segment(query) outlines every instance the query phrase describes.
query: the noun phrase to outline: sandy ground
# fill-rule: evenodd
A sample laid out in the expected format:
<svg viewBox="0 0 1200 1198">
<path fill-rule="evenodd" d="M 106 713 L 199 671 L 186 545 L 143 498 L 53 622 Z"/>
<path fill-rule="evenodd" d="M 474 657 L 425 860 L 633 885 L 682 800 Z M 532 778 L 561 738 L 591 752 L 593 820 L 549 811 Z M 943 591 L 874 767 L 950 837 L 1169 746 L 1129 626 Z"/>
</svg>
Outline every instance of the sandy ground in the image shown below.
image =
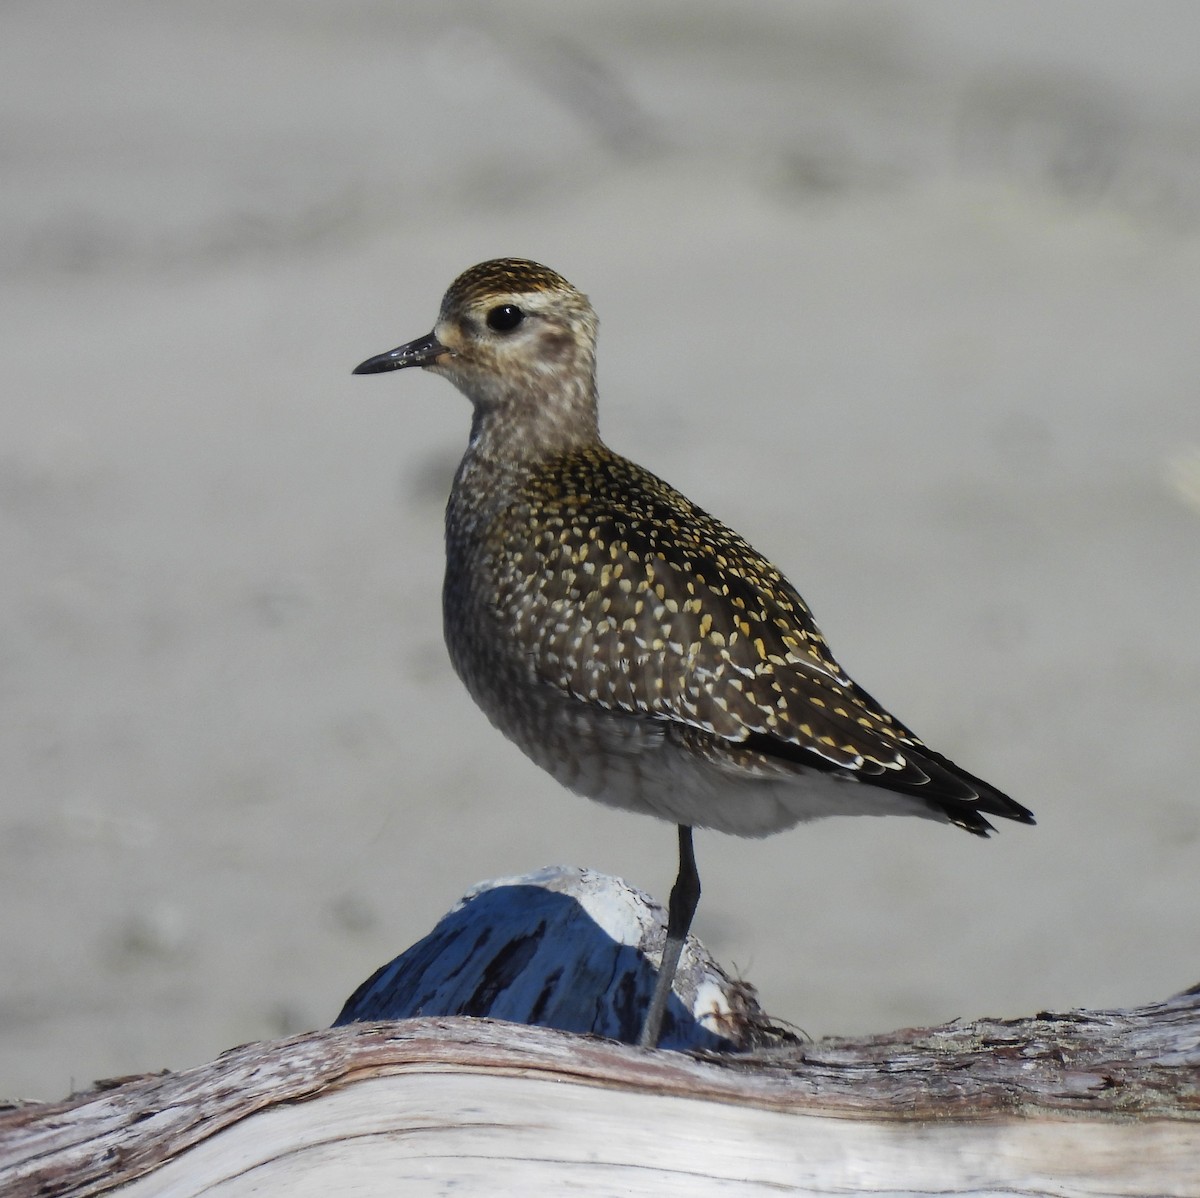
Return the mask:
<svg viewBox="0 0 1200 1198">
<path fill-rule="evenodd" d="M 602 315 L 601 378 L 606 436 L 741 529 L 793 577 L 849 670 L 930 742 L 1034 808 L 1040 823 L 983 841 L 918 821 L 829 821 L 758 843 L 701 834 L 701 937 L 758 986 L 768 1009 L 815 1034 L 1162 997 L 1200 979 L 1200 806 L 1194 777 L 1200 707 L 1200 5 L 1024 2 L 465 4 L 300 0 L 133 2 L 27 0 L 5 6 L 0 54 L 4 123 L 0 246 L 4 389 L 0 420 L 0 1094 L 51 1098 L 100 1076 L 193 1064 L 239 1042 L 327 1024 L 359 980 L 417 938 L 475 881 L 565 861 L 615 873 L 663 897 L 673 876 L 673 830 L 567 796 L 489 729 L 452 676 L 440 640 L 441 510 L 467 426 L 466 402 L 434 377 L 350 378 L 357 361 L 429 330 L 445 284 L 474 260 L 511 253 L 545 260 L 589 293 Z"/>
</svg>

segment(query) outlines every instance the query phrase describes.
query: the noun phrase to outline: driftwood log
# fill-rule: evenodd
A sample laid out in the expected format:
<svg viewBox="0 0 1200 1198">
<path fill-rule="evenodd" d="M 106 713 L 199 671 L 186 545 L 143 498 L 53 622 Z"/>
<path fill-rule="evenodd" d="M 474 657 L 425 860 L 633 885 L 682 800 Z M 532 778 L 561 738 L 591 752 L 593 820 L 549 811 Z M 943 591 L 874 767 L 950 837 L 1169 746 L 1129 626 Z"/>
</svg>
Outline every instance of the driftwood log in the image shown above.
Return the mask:
<svg viewBox="0 0 1200 1198">
<path fill-rule="evenodd" d="M 746 985 L 734 982 L 725 998 L 703 985 L 677 1013 L 680 1028 L 698 1012 L 701 1037 L 749 1019 L 751 1051 L 649 1052 L 591 1035 L 467 1016 L 430 1015 L 390 1022 L 357 1022 L 276 1042 L 242 1046 L 194 1070 L 113 1081 L 59 1103 L 17 1106 L 0 1114 L 0 1193 L 6 1198 L 94 1195 L 120 1188 L 123 1198 L 262 1195 L 587 1194 L 604 1195 L 915 1194 L 1163 1195 L 1200 1197 L 1200 987 L 1161 1003 L 1126 1011 L 1075 1011 L 1015 1020 L 984 1020 L 863 1038 L 802 1043 L 759 1018 Z M 544 910 L 506 952 L 498 930 L 474 926 L 476 952 L 460 953 L 449 971 L 461 975 L 477 957 L 508 963 L 511 987 L 537 996 L 530 973 L 547 943 Z M 429 937 L 415 948 L 420 985 L 394 961 L 356 992 L 343 1016 L 441 993 Z M 633 891 L 593 875 L 564 871 L 506 883 L 565 892 L 575 879 L 619 908 Z M 476 891 L 447 918 L 460 917 L 450 943 L 465 943 L 462 917 L 493 885 Z M 553 979 L 541 1011 L 571 1007 Z M 592 994 L 603 1020 L 624 1008 Z"/>
</svg>

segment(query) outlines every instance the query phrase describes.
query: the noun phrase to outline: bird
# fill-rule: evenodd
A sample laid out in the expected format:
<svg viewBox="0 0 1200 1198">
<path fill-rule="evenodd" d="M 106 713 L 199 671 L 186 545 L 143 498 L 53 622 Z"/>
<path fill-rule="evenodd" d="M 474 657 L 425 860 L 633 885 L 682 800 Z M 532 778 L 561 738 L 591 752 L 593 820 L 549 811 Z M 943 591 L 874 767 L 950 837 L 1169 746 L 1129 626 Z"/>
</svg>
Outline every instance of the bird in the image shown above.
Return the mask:
<svg viewBox="0 0 1200 1198">
<path fill-rule="evenodd" d="M 352 373 L 364 375 L 417 367 L 448 379 L 473 405 L 468 445 L 455 474 L 445 514 L 444 635 L 452 665 L 478 706 L 501 732 L 565 787 L 588 798 L 676 824 L 679 856 L 659 970 L 637 1043 L 649 1049 L 658 1044 L 678 963 L 700 896 L 693 827 L 756 838 L 826 816 L 907 814 L 950 824 L 981 837 L 994 830 L 988 815 L 1032 825 L 1031 811 L 931 748 L 852 680 L 833 655 L 803 598 L 779 570 L 737 533 L 657 476 L 608 447 L 599 434 L 596 376 L 597 317 L 587 297 L 556 272 L 531 260 L 501 257 L 468 268 L 449 285 L 432 333 L 361 362 Z"/>
</svg>

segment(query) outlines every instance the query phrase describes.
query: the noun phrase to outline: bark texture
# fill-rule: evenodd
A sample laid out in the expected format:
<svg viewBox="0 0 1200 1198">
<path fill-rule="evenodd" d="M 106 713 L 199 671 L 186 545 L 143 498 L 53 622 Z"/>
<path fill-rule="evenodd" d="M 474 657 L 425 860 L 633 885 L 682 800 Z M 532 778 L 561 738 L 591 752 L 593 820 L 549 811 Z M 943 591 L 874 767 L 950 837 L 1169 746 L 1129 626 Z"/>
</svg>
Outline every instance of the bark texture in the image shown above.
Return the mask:
<svg viewBox="0 0 1200 1198">
<path fill-rule="evenodd" d="M 108 1081 L 59 1103 L 18 1105 L 0 1113 L 0 1192 L 7 1198 L 85 1197 L 119 1189 L 131 1196 L 266 1195 L 522 1194 L 563 1191 L 601 1195 L 896 1194 L 1200 1195 L 1200 988 L 1133 1010 L 1044 1012 L 1027 1019 L 987 1019 L 862 1038 L 802 1042 L 763 1020 L 746 985 L 717 975 L 697 956 L 699 987 L 729 988 L 702 1001 L 721 1018 L 693 1024 L 702 1040 L 718 1026 L 750 1051 L 645 1051 L 593 1035 L 445 1013 L 385 1022 L 356 1022 L 275 1042 L 245 1045 L 193 1070 Z M 348 1011 L 386 1010 L 390 993 L 481 1005 L 477 983 L 452 991 L 423 940 L 417 987 L 393 961 L 356 992 Z M 571 943 L 595 960 L 596 944 L 578 936 L 548 939 L 542 912 L 531 927 L 518 928 L 525 968 L 545 968 L 570 969 Z M 511 903 L 484 939 L 480 978 L 498 961 L 514 960 L 499 932 L 513 933 Z M 623 904 L 634 891 L 577 870 L 594 902 Z M 517 968 L 504 976 L 523 994 L 537 994 L 536 978 Z M 618 1010 L 587 996 L 602 1020 Z M 470 896 L 450 914 L 473 910 Z"/>
</svg>

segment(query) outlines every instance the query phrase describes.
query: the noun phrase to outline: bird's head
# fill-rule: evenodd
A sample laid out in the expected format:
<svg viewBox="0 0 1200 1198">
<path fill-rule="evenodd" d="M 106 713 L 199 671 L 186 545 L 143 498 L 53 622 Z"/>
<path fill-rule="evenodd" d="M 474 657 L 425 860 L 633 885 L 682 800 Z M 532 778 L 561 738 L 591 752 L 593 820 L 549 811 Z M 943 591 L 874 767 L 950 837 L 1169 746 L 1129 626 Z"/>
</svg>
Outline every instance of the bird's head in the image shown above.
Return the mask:
<svg viewBox="0 0 1200 1198">
<path fill-rule="evenodd" d="M 530 260 L 507 258 L 484 262 L 462 273 L 447 290 L 433 332 L 359 364 L 354 374 L 369 374 L 419 366 L 450 379 L 474 404 L 476 430 L 494 420 L 502 421 L 535 442 L 554 432 L 554 441 L 573 433 L 582 438 L 595 437 L 595 351 L 597 320 L 588 298 L 555 272 Z"/>
</svg>

